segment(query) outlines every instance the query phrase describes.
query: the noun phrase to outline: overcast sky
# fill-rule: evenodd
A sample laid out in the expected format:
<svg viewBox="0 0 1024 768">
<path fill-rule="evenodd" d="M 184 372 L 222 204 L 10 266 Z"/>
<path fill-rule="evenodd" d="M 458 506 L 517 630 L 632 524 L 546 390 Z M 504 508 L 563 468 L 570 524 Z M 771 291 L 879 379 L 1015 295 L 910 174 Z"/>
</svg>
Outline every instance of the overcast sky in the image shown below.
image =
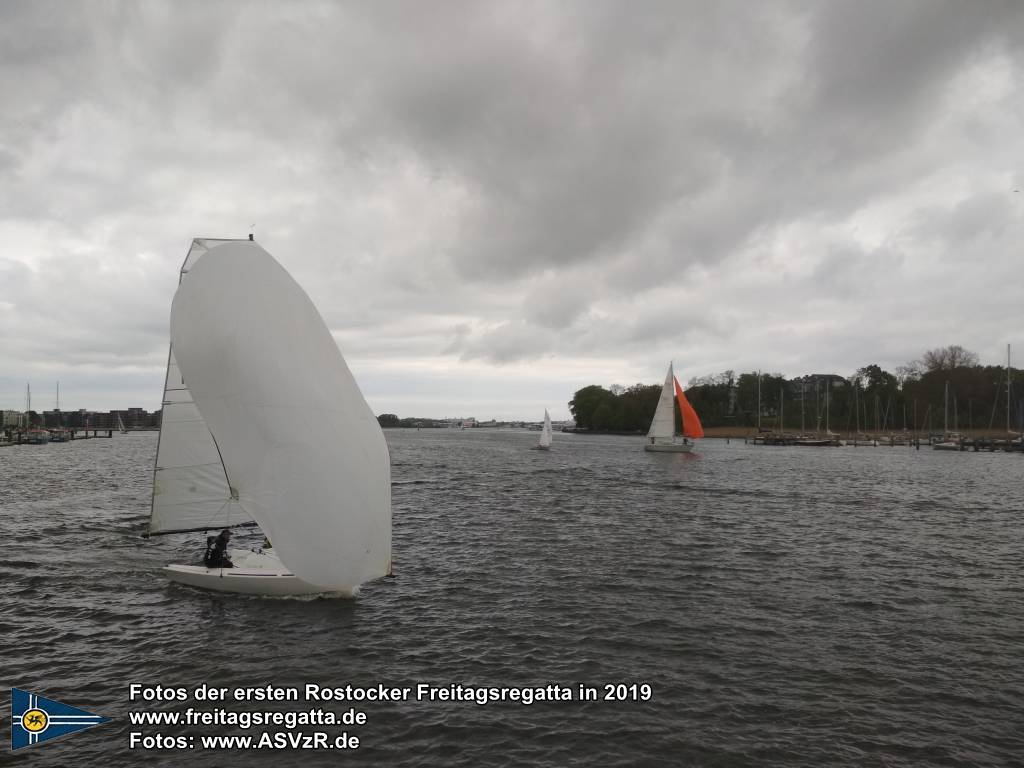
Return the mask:
<svg viewBox="0 0 1024 768">
<path fill-rule="evenodd" d="M 193 237 L 254 237 L 304 286 L 320 309 L 373 410 L 409 416 L 508 418 L 568 417 L 567 401 L 580 386 L 660 382 L 671 359 L 681 380 L 731 370 L 844 374 L 873 362 L 891 371 L 931 348 L 959 343 L 991 364 L 1004 364 L 1007 342 L 1024 355 L 1024 165 L 1024 2 L 915 1 L 645 2 L 114 2 L 6 0 L 0 4 L 0 408 L 24 408 L 26 382 L 32 382 L 34 409 L 52 409 L 59 379 L 63 409 L 159 408 L 167 351 L 169 310 L 181 263 Z"/>
</svg>

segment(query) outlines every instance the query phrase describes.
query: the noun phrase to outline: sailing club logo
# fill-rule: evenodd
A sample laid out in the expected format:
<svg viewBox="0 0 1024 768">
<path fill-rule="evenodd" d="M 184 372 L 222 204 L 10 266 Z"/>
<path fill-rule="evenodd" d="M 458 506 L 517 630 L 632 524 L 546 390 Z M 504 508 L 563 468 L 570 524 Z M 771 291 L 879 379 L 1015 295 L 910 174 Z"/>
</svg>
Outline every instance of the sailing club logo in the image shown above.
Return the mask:
<svg viewBox="0 0 1024 768">
<path fill-rule="evenodd" d="M 12 687 L 12 725 L 11 748 L 17 750 L 108 722 L 112 719 L 96 715 L 69 705 Z"/>
</svg>

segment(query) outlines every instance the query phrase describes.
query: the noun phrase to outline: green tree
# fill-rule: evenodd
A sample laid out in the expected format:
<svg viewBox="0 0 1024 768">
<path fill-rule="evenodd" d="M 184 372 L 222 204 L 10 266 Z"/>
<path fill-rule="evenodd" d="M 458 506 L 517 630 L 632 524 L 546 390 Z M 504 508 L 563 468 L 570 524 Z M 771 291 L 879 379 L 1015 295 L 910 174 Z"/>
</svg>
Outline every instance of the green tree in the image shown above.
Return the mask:
<svg viewBox="0 0 1024 768">
<path fill-rule="evenodd" d="M 646 431 L 650 425 L 660 396 L 661 386 L 657 385 L 646 385 L 638 383 L 625 390 L 619 398 L 620 411 L 622 430 L 633 431 Z"/>
<path fill-rule="evenodd" d="M 610 403 L 616 397 L 613 393 L 598 385 L 590 385 L 577 391 L 568 405 L 578 427 L 585 429 L 606 429 L 606 426 L 596 426 L 594 421 L 595 415 L 601 405 Z M 602 419 L 609 419 L 610 405 L 608 410 L 602 414 Z"/>
<path fill-rule="evenodd" d="M 377 417 L 379 423 L 382 428 L 400 427 L 400 420 L 398 416 L 394 414 L 382 414 Z"/>
<path fill-rule="evenodd" d="M 594 412 L 591 421 L 592 425 L 590 428 L 596 430 L 608 430 L 617 429 L 616 416 L 611 400 L 607 400 L 600 403 Z"/>
<path fill-rule="evenodd" d="M 742 418 L 737 421 L 734 406 L 734 375 L 732 371 L 726 371 L 718 375 L 691 379 L 686 390 L 686 396 L 700 417 L 702 423 L 705 427 L 741 424 L 745 424 L 746 420 Z"/>
</svg>

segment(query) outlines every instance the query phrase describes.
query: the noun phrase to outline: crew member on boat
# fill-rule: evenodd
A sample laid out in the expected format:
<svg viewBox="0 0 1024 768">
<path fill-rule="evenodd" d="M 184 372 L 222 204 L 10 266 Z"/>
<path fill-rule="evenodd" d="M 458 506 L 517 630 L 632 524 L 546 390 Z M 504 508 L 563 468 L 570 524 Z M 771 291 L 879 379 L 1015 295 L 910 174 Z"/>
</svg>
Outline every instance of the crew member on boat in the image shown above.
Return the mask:
<svg viewBox="0 0 1024 768">
<path fill-rule="evenodd" d="M 208 544 L 204 559 L 204 564 L 209 568 L 230 568 L 234 567 L 227 550 L 228 544 L 230 543 L 231 533 L 230 529 L 223 529 L 220 534 L 211 541 L 208 540 Z"/>
</svg>

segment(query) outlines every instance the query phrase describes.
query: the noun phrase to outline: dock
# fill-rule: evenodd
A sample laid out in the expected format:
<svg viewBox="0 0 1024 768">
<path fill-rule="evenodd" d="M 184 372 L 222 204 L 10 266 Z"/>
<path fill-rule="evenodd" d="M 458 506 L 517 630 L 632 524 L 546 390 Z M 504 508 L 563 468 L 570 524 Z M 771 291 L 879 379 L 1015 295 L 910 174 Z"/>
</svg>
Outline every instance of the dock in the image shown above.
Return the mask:
<svg viewBox="0 0 1024 768">
<path fill-rule="evenodd" d="M 916 449 L 940 446 L 942 450 L 966 452 L 1024 452 L 1024 442 L 1021 438 L 982 436 L 975 437 L 959 436 L 953 440 L 940 434 L 917 434 L 907 433 L 885 434 L 859 434 L 842 437 L 834 432 L 827 436 L 803 435 L 791 433 L 763 432 L 756 435 L 745 437 L 743 442 L 754 445 L 777 446 L 806 446 L 889 447 L 904 446 Z"/>
<path fill-rule="evenodd" d="M 40 445 L 52 442 L 57 443 L 64 443 L 76 440 L 100 438 L 105 439 L 112 438 L 115 430 L 111 428 L 81 427 L 77 428 L 67 427 L 56 428 L 6 428 L 0 435 L 0 446 L 15 445 Z"/>
</svg>

